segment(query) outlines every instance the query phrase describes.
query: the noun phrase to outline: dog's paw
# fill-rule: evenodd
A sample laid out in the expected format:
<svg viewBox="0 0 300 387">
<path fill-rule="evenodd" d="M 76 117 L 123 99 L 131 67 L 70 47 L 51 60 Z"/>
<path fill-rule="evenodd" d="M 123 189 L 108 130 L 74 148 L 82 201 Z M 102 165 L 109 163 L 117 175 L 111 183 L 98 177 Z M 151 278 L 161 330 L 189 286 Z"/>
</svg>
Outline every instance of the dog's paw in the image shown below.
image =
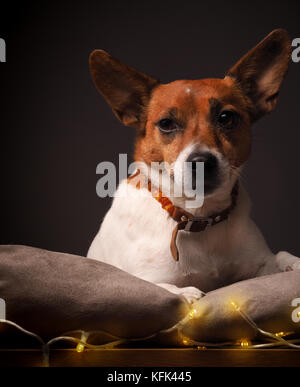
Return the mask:
<svg viewBox="0 0 300 387">
<path fill-rule="evenodd" d="M 283 251 L 280 251 L 276 256 L 276 261 L 278 266 L 281 271 L 287 271 L 300 270 L 300 260 L 299 258 L 294 256 L 287 252 Z"/>
<path fill-rule="evenodd" d="M 163 283 L 157 285 L 164 288 L 172 293 L 183 296 L 187 301 L 188 303 L 192 303 L 198 300 L 205 295 L 205 293 L 195 287 L 189 286 L 191 287 L 186 287 L 180 288 L 174 285 L 170 284 Z"/>
<path fill-rule="evenodd" d="M 189 302 L 187 303 L 192 303 L 198 300 L 205 295 L 202 291 L 194 287 L 185 287 L 178 290 L 180 291 L 178 294 L 183 296 Z"/>
</svg>

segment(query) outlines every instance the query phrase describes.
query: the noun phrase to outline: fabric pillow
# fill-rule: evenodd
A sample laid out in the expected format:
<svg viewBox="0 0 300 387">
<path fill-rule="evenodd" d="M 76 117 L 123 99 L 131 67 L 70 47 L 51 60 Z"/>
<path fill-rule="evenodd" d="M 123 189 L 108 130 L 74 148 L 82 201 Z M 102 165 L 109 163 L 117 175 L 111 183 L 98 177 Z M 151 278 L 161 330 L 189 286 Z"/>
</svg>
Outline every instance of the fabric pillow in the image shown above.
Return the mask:
<svg viewBox="0 0 300 387">
<path fill-rule="evenodd" d="M 171 327 L 187 313 L 188 307 L 183 299 L 149 282 L 144 281 L 112 266 L 95 260 L 68 254 L 53 252 L 30 247 L 2 245 L 0 249 L 0 297 L 6 301 L 6 318 L 39 335 L 44 339 L 49 339 L 68 331 L 79 330 L 91 331 L 103 330 L 122 337 L 142 337 L 147 336 L 157 331 Z"/>
<path fill-rule="evenodd" d="M 251 279 L 235 283 L 229 286 L 212 291 L 200 300 L 197 307 L 199 311 L 198 317 L 192 320 L 188 326 L 183 331 L 186 335 L 199 341 L 216 342 L 235 340 L 245 337 L 250 339 L 261 338 L 257 331 L 251 327 L 234 307 L 235 305 L 258 325 L 260 329 L 274 333 L 285 332 L 293 332 L 299 336 L 300 332 L 300 319 L 297 315 L 300 310 L 300 270 L 295 270 Z"/>
</svg>

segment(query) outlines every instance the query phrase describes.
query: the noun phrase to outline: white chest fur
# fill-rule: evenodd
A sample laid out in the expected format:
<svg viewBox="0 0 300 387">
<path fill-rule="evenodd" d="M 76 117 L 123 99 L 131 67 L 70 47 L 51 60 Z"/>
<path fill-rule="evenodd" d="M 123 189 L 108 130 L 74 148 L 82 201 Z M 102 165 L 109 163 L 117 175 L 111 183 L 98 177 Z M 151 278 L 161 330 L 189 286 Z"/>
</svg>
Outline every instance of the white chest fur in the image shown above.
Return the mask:
<svg viewBox="0 0 300 387">
<path fill-rule="evenodd" d="M 248 215 L 250 206 L 246 192 L 241 188 L 236 208 L 230 215 L 229 219 L 202 232 L 192 233 L 180 230 L 177 241 L 180 257 L 178 262 L 174 261 L 170 251 L 171 236 L 176 223 L 146 189 L 137 190 L 124 180 L 119 187 L 111 208 L 105 217 L 99 231 L 94 240 L 88 252 L 88 257 L 100 260 L 118 267 L 140 278 L 157 283 L 163 282 L 183 286 L 194 286 L 207 291 L 244 279 L 254 277 L 272 255 L 259 231 Z"/>
</svg>

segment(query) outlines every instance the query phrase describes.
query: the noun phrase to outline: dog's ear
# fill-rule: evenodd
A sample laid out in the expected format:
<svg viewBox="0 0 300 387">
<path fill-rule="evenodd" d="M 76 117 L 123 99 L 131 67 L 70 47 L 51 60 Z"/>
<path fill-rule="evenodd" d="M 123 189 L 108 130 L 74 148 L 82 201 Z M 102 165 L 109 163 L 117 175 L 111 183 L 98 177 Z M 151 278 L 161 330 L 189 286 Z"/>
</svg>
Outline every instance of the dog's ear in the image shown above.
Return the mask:
<svg viewBox="0 0 300 387">
<path fill-rule="evenodd" d="M 143 129 L 145 122 L 145 110 L 150 98 L 151 91 L 158 83 L 158 81 L 119 61 L 103 50 L 94 50 L 90 56 L 90 71 L 95 84 L 98 90 L 104 97 L 112 109 L 114 113 L 121 122 L 127 126 L 131 126 L 139 129 Z"/>
<path fill-rule="evenodd" d="M 277 29 L 272 32 L 256 46 L 249 51 L 239 62 L 232 67 L 226 75 L 236 80 L 244 93 L 250 99 L 252 106 L 251 111 L 252 121 L 256 120 L 265 114 L 271 112 L 275 107 L 277 103 L 279 90 L 282 82 L 286 74 L 291 56 L 291 42 L 288 33 L 282 29 Z"/>
</svg>

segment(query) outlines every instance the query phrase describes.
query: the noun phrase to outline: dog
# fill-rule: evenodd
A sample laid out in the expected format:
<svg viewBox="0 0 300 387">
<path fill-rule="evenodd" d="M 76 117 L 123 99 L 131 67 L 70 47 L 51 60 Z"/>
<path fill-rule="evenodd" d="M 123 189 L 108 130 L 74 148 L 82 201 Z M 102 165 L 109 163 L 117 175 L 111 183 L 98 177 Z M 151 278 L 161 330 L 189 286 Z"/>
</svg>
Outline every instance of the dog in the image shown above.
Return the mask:
<svg viewBox="0 0 300 387">
<path fill-rule="evenodd" d="M 259 230 L 249 216 L 250 201 L 239 179 L 242 168 L 249 156 L 251 147 L 251 124 L 274 109 L 277 103 L 279 90 L 287 72 L 291 56 L 291 43 L 288 33 L 281 28 L 272 32 L 238 61 L 222 79 L 180 80 L 165 84 L 121 62 L 102 50 L 94 50 L 90 57 L 90 71 L 96 87 L 106 100 L 119 120 L 125 125 L 136 128 L 137 134 L 134 158 L 141 165 L 130 178 L 120 183 L 111 207 L 89 249 L 87 257 L 111 264 L 136 276 L 156 284 L 176 294 L 184 296 L 188 302 L 193 302 L 203 296 L 205 292 L 239 281 L 282 271 L 300 269 L 300 260 L 287 252 L 282 251 L 275 255 L 271 252 Z M 184 172 L 187 180 L 195 186 L 195 176 L 198 163 L 204 164 L 204 199 L 200 206 L 193 208 L 188 207 L 187 195 L 177 196 L 164 193 L 166 175 L 174 187 L 183 183 L 176 179 L 176 171 L 183 171 L 183 163 L 188 163 L 189 168 Z M 166 166 L 162 175 L 151 166 L 163 162 Z M 138 184 L 132 184 L 133 178 L 139 178 Z M 151 168 L 151 180 L 147 177 Z M 154 198 L 152 187 L 157 194 Z"/>
</svg>

